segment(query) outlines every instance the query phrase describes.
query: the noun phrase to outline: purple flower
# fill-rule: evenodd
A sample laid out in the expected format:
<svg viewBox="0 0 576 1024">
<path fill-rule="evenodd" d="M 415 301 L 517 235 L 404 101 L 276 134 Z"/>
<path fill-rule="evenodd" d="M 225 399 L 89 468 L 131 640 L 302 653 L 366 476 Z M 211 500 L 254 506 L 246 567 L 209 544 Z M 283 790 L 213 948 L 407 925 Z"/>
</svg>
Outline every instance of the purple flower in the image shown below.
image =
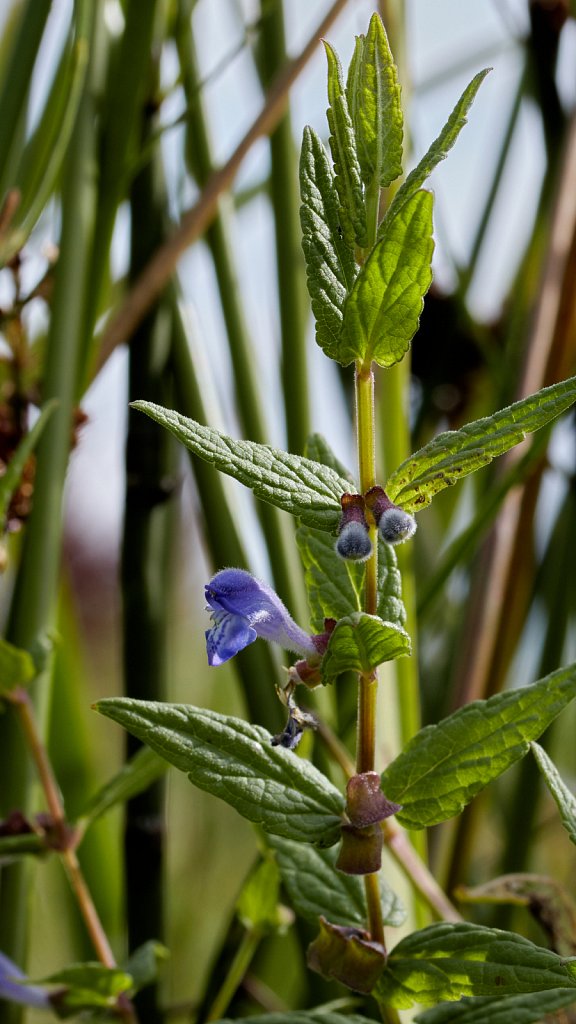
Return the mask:
<svg viewBox="0 0 576 1024">
<path fill-rule="evenodd" d="M 5 999 L 14 1002 L 38 1008 L 53 1009 L 47 992 L 40 986 L 21 984 L 26 981 L 26 977 L 20 969 L 4 954 L 0 953 L 0 999 Z"/>
<path fill-rule="evenodd" d="M 206 634 L 208 661 L 211 666 L 221 665 L 259 637 L 272 641 L 306 658 L 318 654 L 318 647 L 312 637 L 304 632 L 293 620 L 279 597 L 269 586 L 246 571 L 238 569 L 226 569 L 217 573 L 204 588 L 213 624 Z"/>
</svg>

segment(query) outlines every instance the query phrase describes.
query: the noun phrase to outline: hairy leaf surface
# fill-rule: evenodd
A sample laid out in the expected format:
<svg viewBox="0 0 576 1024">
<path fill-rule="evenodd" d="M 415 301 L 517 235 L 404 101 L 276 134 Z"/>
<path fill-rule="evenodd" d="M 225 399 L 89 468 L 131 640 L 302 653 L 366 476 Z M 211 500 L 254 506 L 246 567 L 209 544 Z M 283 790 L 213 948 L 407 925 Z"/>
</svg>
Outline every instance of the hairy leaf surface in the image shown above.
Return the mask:
<svg viewBox="0 0 576 1024">
<path fill-rule="evenodd" d="M 349 481 L 340 478 L 334 470 L 305 458 L 250 441 L 234 440 L 213 428 L 202 425 L 176 412 L 145 401 L 137 401 L 131 404 L 168 430 L 193 453 L 250 488 L 256 496 L 294 515 L 310 526 L 330 531 L 337 529 L 341 514 L 340 496 L 349 490 Z"/>
<path fill-rule="evenodd" d="M 321 914 L 337 925 L 364 927 L 366 922 L 365 895 L 363 881 L 359 876 L 349 875 L 335 870 L 336 850 L 322 850 L 312 846 L 272 836 L 270 843 L 275 853 L 283 881 L 292 905 L 298 914 L 316 925 Z M 400 926 L 405 919 L 406 913 L 400 901 L 381 876 L 381 898 L 384 923 L 396 927 Z"/>
<path fill-rule="evenodd" d="M 356 270 L 353 250 L 343 235 L 341 227 L 338 196 L 333 172 L 321 141 L 311 128 L 305 127 L 300 160 L 300 172 L 302 245 L 305 259 L 308 289 L 315 319 L 317 343 L 330 358 L 337 358 L 339 337 L 341 332 L 345 299 L 354 282 Z"/>
<path fill-rule="evenodd" d="M 442 923 L 430 926 L 403 939 L 391 952 L 386 968 L 373 993 L 383 1004 L 406 1009 L 416 1004 L 433 1005 L 442 1000 L 457 1000 L 464 996 L 497 996 L 502 999 L 511 995 L 559 989 L 573 989 L 576 998 L 576 961 L 571 958 L 565 959 L 515 934 L 467 923 L 451 924 Z"/>
<path fill-rule="evenodd" d="M 229 803 L 243 816 L 268 832 L 300 841 L 329 846 L 338 841 L 344 801 L 338 790 L 312 765 L 281 746 L 271 746 L 271 736 L 263 728 L 233 717 L 186 705 L 160 703 L 122 698 L 110 698 L 96 703 L 96 710 L 113 719 L 189 777 L 194 784 Z"/>
<path fill-rule="evenodd" d="M 373 361 L 384 367 L 391 366 L 403 358 L 416 331 L 423 306 L 423 298 L 432 280 L 431 262 L 434 245 L 432 237 L 432 219 L 433 197 L 430 192 L 418 191 L 406 202 L 396 217 L 389 222 L 357 278 L 344 307 L 344 318 L 338 360 L 344 366 L 356 360 L 368 364 Z"/>
<path fill-rule="evenodd" d="M 382 22 L 377 14 L 373 14 L 366 37 L 358 37 L 348 76 L 346 94 L 356 138 L 356 145 L 363 181 L 368 186 L 374 178 L 381 187 L 386 187 L 402 173 L 403 116 L 400 98 L 400 88 L 397 71 Z"/>
<path fill-rule="evenodd" d="M 406 827 L 418 829 L 441 822 L 459 813 L 480 790 L 528 752 L 530 742 L 542 734 L 547 726 L 576 695 L 576 664 L 545 677 L 535 684 L 495 695 L 487 700 L 476 701 L 460 709 L 436 725 L 427 726 L 416 735 L 382 775 L 382 787 L 388 798 L 403 806 L 397 817 Z"/>
<path fill-rule="evenodd" d="M 407 511 L 414 512 L 427 506 L 437 493 L 487 464 L 522 441 L 526 435 L 539 429 L 557 417 L 576 401 L 576 376 L 542 390 L 490 416 L 474 421 L 457 431 L 448 431 L 440 434 L 404 462 L 392 473 L 385 487 L 390 499 Z"/>
<path fill-rule="evenodd" d="M 415 1021 L 419 1024 L 482 1024 L 535 1024 L 542 1021 L 545 1016 L 572 1003 L 576 999 L 573 988 L 561 988 L 553 990 L 506 997 L 479 998 L 475 999 L 464 998 L 461 1002 L 444 1004 L 416 1016 Z"/>
<path fill-rule="evenodd" d="M 357 612 L 339 621 L 331 634 L 327 649 L 321 664 L 322 677 L 325 684 L 332 683 L 342 672 L 371 673 L 382 663 L 411 653 L 411 641 L 407 633 L 400 627 L 391 623 L 383 622 L 379 617 Z"/>
<path fill-rule="evenodd" d="M 418 164 L 410 173 L 395 195 L 389 207 L 383 222 L 382 231 L 387 220 L 395 217 L 401 208 L 422 186 L 428 177 L 439 163 L 446 158 L 450 149 L 454 146 L 462 129 L 467 122 L 466 116 L 484 79 L 491 69 L 487 68 L 478 73 L 465 89 L 442 130 Z"/>
<path fill-rule="evenodd" d="M 327 116 L 330 132 L 329 140 L 335 175 L 335 185 L 339 200 L 339 217 L 343 236 L 349 246 L 353 249 L 355 241 L 360 246 L 366 245 L 366 217 L 360 165 L 357 156 L 355 135 L 343 83 L 341 66 L 338 56 L 331 46 L 324 40 L 328 66 L 328 95 L 329 105 Z"/>
</svg>

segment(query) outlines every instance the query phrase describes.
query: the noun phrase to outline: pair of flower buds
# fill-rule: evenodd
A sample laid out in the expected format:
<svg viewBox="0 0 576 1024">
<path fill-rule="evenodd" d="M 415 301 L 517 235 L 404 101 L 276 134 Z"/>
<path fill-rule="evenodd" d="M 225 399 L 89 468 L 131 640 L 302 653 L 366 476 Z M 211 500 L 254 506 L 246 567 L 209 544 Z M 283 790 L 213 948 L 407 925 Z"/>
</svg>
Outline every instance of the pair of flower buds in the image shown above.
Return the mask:
<svg viewBox="0 0 576 1024">
<path fill-rule="evenodd" d="M 339 526 L 336 550 L 339 556 L 345 560 L 364 561 L 370 557 L 372 550 L 367 512 L 378 528 L 379 533 L 383 540 L 390 544 L 398 544 L 412 537 L 416 529 L 416 523 L 414 517 L 393 503 L 388 497 L 382 487 L 374 486 L 364 495 L 347 493 L 341 496 L 342 515 Z"/>
</svg>

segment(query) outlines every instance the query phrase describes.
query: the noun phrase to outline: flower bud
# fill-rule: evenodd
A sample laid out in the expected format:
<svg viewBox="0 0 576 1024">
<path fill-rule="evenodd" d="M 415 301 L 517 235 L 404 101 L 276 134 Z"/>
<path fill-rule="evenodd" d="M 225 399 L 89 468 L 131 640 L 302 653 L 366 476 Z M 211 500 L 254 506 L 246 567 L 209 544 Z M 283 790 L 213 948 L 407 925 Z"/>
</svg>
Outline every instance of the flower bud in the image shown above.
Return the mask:
<svg viewBox="0 0 576 1024">
<path fill-rule="evenodd" d="M 382 487 L 374 486 L 366 493 L 366 506 L 370 511 L 378 527 L 382 539 L 389 544 L 397 544 L 409 539 L 413 536 L 416 530 L 416 522 L 414 517 L 393 503 L 388 497 Z"/>
<path fill-rule="evenodd" d="M 339 534 L 336 546 L 337 554 L 345 560 L 364 561 L 369 558 L 372 552 L 372 545 L 369 534 L 369 530 L 364 511 L 364 500 L 360 494 L 345 494 L 341 496 L 342 515 L 339 526 Z"/>
</svg>

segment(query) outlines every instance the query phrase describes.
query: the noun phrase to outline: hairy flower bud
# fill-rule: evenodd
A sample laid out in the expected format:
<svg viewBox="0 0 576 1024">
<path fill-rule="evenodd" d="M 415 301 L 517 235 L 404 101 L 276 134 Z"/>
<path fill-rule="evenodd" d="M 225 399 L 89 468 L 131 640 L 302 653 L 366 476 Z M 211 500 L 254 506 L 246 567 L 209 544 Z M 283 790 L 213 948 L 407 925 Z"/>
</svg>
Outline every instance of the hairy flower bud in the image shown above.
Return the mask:
<svg viewBox="0 0 576 1024">
<path fill-rule="evenodd" d="M 393 503 L 388 497 L 382 487 L 374 486 L 366 493 L 366 505 L 372 514 L 383 540 L 390 544 L 397 544 L 409 539 L 413 536 L 416 530 L 416 522 L 414 517 Z"/>
<path fill-rule="evenodd" d="M 369 534 L 369 530 L 364 511 L 364 500 L 360 494 L 345 494 L 341 496 L 342 515 L 339 526 L 339 534 L 336 546 L 337 555 L 346 560 L 365 561 L 372 554 L 372 545 Z"/>
</svg>

